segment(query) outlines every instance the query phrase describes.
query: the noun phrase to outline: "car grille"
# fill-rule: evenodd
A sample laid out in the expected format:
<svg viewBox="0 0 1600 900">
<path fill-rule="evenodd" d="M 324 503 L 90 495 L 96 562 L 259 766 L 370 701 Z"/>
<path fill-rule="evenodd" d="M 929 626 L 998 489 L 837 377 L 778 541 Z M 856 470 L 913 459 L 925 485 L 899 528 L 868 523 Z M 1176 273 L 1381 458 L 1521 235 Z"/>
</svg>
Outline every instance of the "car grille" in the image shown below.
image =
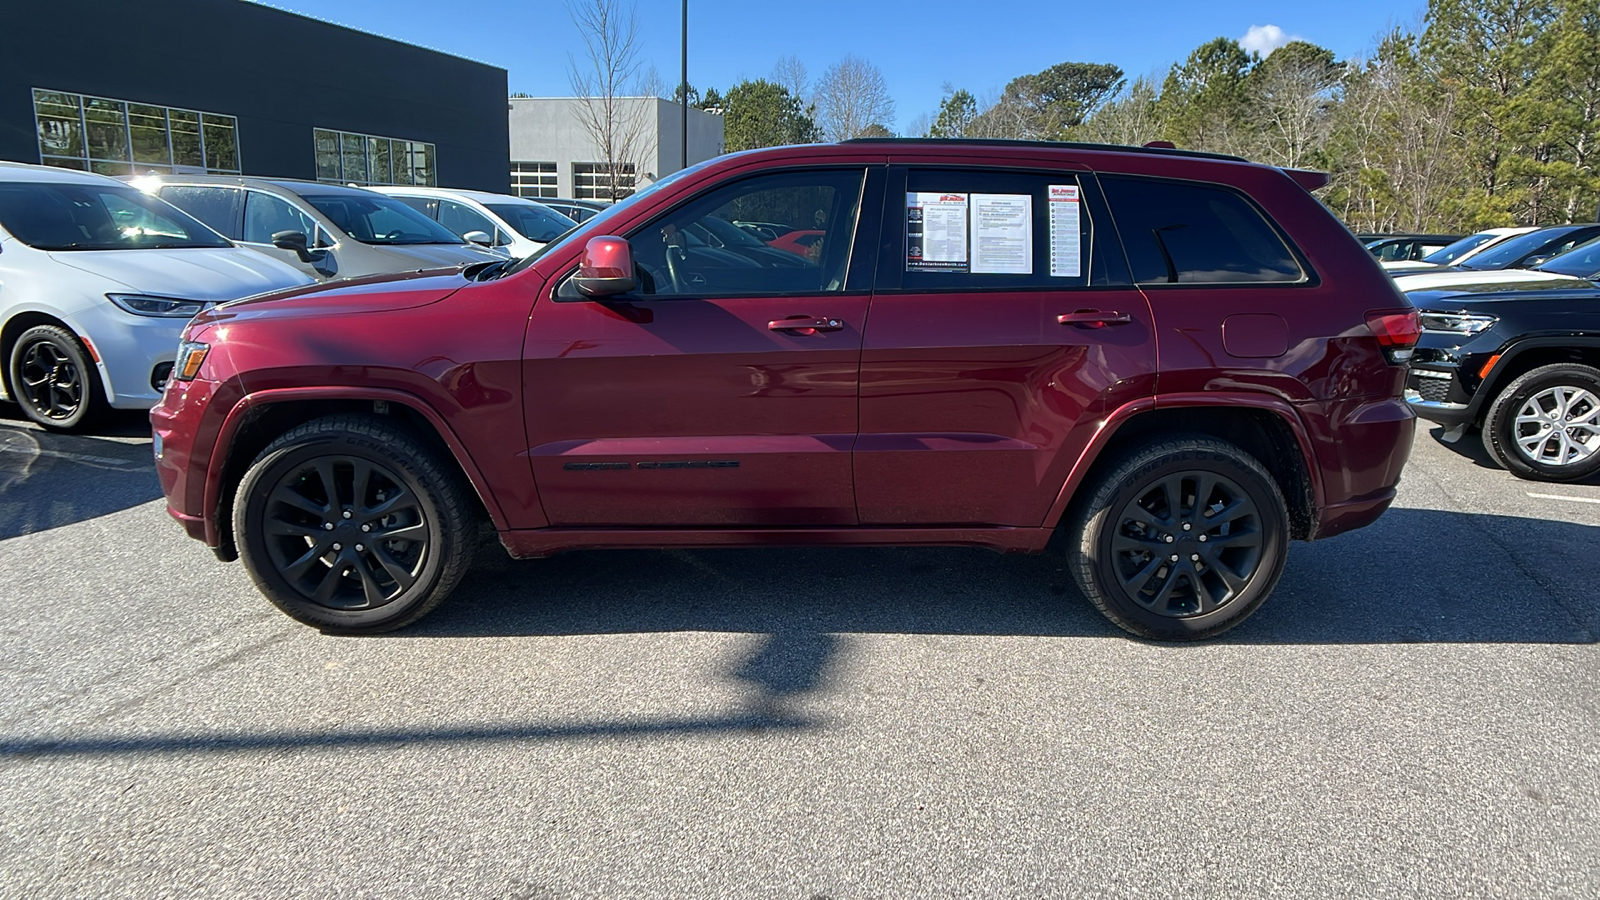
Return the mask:
<svg viewBox="0 0 1600 900">
<path fill-rule="evenodd" d="M 1453 378 L 1430 377 L 1421 375 L 1413 370 L 1409 379 L 1408 387 L 1418 393 L 1423 400 L 1431 402 L 1448 402 L 1450 388 Z"/>
</svg>

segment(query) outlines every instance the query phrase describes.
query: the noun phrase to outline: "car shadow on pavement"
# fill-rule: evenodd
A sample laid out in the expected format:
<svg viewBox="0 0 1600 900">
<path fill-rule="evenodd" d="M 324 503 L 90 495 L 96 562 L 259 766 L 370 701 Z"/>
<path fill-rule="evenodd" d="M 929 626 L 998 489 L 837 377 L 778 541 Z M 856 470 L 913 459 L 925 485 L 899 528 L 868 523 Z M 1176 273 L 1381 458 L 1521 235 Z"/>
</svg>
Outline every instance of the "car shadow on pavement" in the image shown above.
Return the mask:
<svg viewBox="0 0 1600 900">
<path fill-rule="evenodd" d="M 0 540 L 81 522 L 149 502 L 162 496 L 152 463 L 149 443 L 116 441 L 79 434 L 57 434 L 26 425 L 0 422 Z"/>
<path fill-rule="evenodd" d="M 1454 443 L 1443 440 L 1445 430 L 1442 426 L 1431 428 L 1428 433 L 1437 444 L 1470 461 L 1477 467 L 1499 471 L 1504 471 L 1503 467 L 1492 459 L 1483 444 L 1480 431 L 1474 429 L 1464 434 Z M 1600 472 L 1587 478 L 1569 483 L 1583 485 L 1600 485 Z M 1561 483 L 1545 482 L 1525 480 L 1527 484 L 1534 485 L 1544 484 L 1558 487 Z"/>
<path fill-rule="evenodd" d="M 470 573 L 450 600 L 420 623 L 384 637 L 407 638 L 709 631 L 774 635 L 773 658 L 813 659 L 816 636 L 853 633 L 1126 637 L 1083 600 L 1062 564 L 1062 550 L 1054 546 L 1042 556 L 1004 556 L 982 550 L 940 548 L 762 549 L 582 551 L 541 560 L 487 562 Z M 1600 623 L 1584 573 L 1600 542 L 1600 527 L 1534 519 L 1415 509 L 1393 509 L 1371 527 L 1314 544 L 1293 544 L 1281 585 L 1256 615 L 1219 641 L 1236 644 L 1499 643 L 1594 643 Z M 1167 644 L 1175 651 L 1197 645 Z"/>
</svg>

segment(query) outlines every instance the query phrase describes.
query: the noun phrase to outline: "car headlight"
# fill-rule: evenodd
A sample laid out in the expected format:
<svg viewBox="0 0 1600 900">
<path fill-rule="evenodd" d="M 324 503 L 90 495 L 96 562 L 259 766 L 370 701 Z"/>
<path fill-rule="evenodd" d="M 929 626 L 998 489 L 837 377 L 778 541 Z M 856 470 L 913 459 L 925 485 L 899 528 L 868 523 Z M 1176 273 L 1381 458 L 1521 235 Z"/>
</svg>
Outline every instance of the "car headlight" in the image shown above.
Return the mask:
<svg viewBox="0 0 1600 900">
<path fill-rule="evenodd" d="M 182 341 L 179 346 L 171 375 L 172 379 L 185 382 L 191 381 L 197 376 L 210 348 L 208 344 L 192 341 Z"/>
<path fill-rule="evenodd" d="M 1494 325 L 1498 320 L 1496 316 L 1459 313 L 1423 312 L 1420 317 L 1423 330 L 1429 332 L 1472 335 L 1481 333 Z"/>
<path fill-rule="evenodd" d="M 151 317 L 191 318 L 205 307 L 205 303 L 201 301 L 131 294 L 106 294 L 107 298 L 123 310 L 136 315 Z"/>
</svg>

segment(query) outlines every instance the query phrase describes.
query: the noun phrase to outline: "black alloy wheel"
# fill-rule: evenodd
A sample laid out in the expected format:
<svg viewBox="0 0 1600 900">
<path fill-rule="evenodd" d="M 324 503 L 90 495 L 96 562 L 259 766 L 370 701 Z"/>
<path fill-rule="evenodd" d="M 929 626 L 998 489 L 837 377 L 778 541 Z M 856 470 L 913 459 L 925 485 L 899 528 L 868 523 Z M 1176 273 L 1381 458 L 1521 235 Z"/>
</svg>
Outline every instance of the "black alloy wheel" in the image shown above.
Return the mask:
<svg viewBox="0 0 1600 900">
<path fill-rule="evenodd" d="M 1136 449 L 1095 483 L 1078 509 L 1072 567 L 1076 580 L 1092 603 L 1115 624 L 1139 636 L 1169 640 L 1190 640 L 1213 636 L 1239 624 L 1265 600 L 1280 577 L 1287 545 L 1287 509 L 1278 486 L 1259 461 L 1236 446 L 1212 438 L 1197 436 L 1170 440 Z"/>
<path fill-rule="evenodd" d="M 414 622 L 440 603 L 460 579 L 470 558 L 470 518 L 457 473 L 404 430 L 376 417 L 336 416 L 307 423 L 282 436 L 262 453 L 239 486 L 234 505 L 235 534 L 243 561 L 259 588 L 276 605 L 295 619 L 331 631 L 353 633 L 385 631 Z"/>
<path fill-rule="evenodd" d="M 85 348 L 69 331 L 54 325 L 40 325 L 23 332 L 13 346 L 9 362 L 9 379 L 13 396 L 29 419 L 51 430 L 68 431 L 84 425 L 101 402 L 97 372 Z"/>
</svg>

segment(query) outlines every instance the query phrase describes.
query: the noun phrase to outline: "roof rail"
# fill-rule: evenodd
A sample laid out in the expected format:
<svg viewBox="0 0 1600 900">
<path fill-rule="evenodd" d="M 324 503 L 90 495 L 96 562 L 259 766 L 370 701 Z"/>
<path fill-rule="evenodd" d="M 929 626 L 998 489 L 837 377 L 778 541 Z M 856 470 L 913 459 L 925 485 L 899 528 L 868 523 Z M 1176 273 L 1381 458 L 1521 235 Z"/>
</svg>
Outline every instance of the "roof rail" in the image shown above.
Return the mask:
<svg viewBox="0 0 1600 900">
<path fill-rule="evenodd" d="M 1140 153 L 1170 156 L 1174 155 L 1188 157 L 1245 162 L 1249 161 L 1237 156 L 1193 150 L 1178 149 L 1159 146 L 1138 146 L 1102 143 L 988 138 L 921 138 L 899 137 L 858 137 L 839 142 L 848 144 L 867 143 L 954 144 L 984 146 L 1004 146 Z"/>
</svg>

